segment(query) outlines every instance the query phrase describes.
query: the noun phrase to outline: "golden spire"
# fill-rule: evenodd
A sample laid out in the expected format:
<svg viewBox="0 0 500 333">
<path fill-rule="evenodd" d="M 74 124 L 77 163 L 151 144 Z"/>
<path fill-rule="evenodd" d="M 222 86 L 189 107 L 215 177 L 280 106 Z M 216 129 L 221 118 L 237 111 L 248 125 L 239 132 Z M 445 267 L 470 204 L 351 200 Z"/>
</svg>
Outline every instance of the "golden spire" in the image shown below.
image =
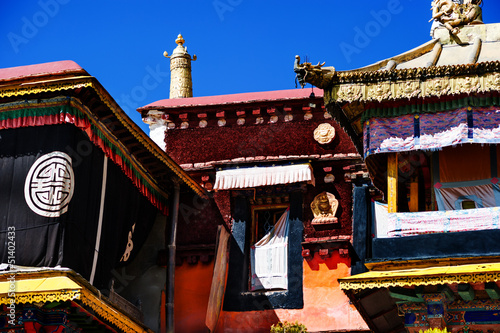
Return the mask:
<svg viewBox="0 0 500 333">
<path fill-rule="evenodd" d="M 180 33 L 175 41 L 177 44 L 182 46 L 183 45 L 185 41 L 182 36 Z"/>
<path fill-rule="evenodd" d="M 177 46 L 173 51 L 171 57 L 166 50 L 163 54 L 164 56 L 170 59 L 171 80 L 170 87 L 170 99 L 177 98 L 193 97 L 192 88 L 191 61 L 197 59 L 195 54 L 192 59 L 188 53 L 187 48 L 182 45 L 186 42 L 180 33 L 176 40 Z"/>
</svg>

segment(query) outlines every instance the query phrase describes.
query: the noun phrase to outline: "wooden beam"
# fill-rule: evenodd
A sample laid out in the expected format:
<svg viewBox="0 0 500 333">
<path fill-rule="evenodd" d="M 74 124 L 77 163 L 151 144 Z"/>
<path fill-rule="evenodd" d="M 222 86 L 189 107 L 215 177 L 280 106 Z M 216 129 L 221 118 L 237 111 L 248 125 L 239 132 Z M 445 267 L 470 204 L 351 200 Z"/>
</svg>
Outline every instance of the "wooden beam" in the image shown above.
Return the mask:
<svg viewBox="0 0 500 333">
<path fill-rule="evenodd" d="M 443 294 L 445 296 L 448 301 L 453 301 L 455 298 L 454 292 L 447 286 L 446 285 L 438 288 L 439 292 Z"/>
<path fill-rule="evenodd" d="M 474 300 L 475 296 L 475 292 L 473 288 L 468 284 L 459 284 L 458 287 L 458 293 L 461 298 L 465 301 L 470 301 Z"/>
<path fill-rule="evenodd" d="M 397 208 L 398 174 L 398 157 L 397 153 L 389 153 L 388 156 L 388 160 L 387 173 L 388 177 L 387 182 L 387 189 L 388 213 L 397 213 Z"/>
<path fill-rule="evenodd" d="M 410 302 L 424 302 L 424 299 L 418 296 L 415 291 L 414 289 L 400 288 L 389 288 L 389 293 L 392 298 L 395 298 Z"/>
<path fill-rule="evenodd" d="M 485 284 L 485 290 L 490 298 L 494 300 L 496 300 L 500 299 L 500 289 L 496 283 L 494 282 L 489 282 Z"/>
</svg>

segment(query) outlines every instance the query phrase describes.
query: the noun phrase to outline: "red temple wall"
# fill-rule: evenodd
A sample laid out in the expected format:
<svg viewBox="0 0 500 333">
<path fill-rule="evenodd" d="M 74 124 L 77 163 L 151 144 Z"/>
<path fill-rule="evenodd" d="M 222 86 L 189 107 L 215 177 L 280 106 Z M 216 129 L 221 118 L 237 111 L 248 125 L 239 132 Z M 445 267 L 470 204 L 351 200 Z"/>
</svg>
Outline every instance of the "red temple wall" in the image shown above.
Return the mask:
<svg viewBox="0 0 500 333">
<path fill-rule="evenodd" d="M 210 262 L 206 264 L 199 262 L 195 265 L 185 264 L 176 267 L 175 274 L 175 294 L 174 298 L 175 306 L 174 310 L 175 322 L 175 332 L 206 332 L 205 320 L 210 292 L 213 272 L 213 261 Z"/>
</svg>

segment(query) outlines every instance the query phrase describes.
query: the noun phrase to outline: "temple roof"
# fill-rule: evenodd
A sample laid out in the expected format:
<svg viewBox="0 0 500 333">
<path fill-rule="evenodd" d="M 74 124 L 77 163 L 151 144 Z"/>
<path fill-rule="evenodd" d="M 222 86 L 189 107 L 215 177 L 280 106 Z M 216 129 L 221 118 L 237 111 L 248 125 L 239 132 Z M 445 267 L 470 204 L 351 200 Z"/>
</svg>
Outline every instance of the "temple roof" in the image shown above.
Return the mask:
<svg viewBox="0 0 500 333">
<path fill-rule="evenodd" d="M 500 61 L 500 24 L 475 25 L 465 26 L 455 35 L 451 35 L 446 28 L 440 28 L 436 29 L 433 40 L 416 48 L 399 55 L 383 60 L 371 65 L 357 69 L 346 71 L 338 71 L 340 76 L 355 72 L 397 70 L 446 66 L 468 65 L 496 61 Z"/>
<path fill-rule="evenodd" d="M 406 52 L 361 68 L 343 71 L 336 71 L 334 67 L 324 67 L 320 64 L 314 66 L 309 63 L 300 64 L 300 58 L 296 61 L 295 68 L 300 81 L 303 77 L 303 81 L 324 89 L 332 85 L 348 83 L 367 83 L 375 81 L 385 81 L 399 79 L 428 79 L 434 77 L 459 74 L 466 74 L 480 70 L 484 72 L 500 71 L 500 23 L 496 24 L 488 24 L 463 26 L 456 35 L 451 35 L 446 28 L 438 28 L 435 32 L 435 39 Z"/>
<path fill-rule="evenodd" d="M 0 68 L 0 82 L 9 81 L 17 79 L 34 78 L 32 77 L 51 75 L 49 76 L 75 74 L 89 74 L 75 62 L 67 60 L 68 61 L 60 61 L 38 64 L 6 68 Z"/>
<path fill-rule="evenodd" d="M 42 119 L 47 110 L 54 107 L 81 114 L 90 127 L 84 130 L 91 129 L 92 141 L 103 149 L 108 156 L 119 165 L 144 195 L 159 209 L 166 213 L 165 201 L 172 190 L 173 181 L 180 180 L 201 196 L 206 196 L 205 190 L 188 175 L 130 119 L 98 81 L 72 60 L 33 65 L 0 69 L 0 120 L 11 117 L 10 113 L 20 109 L 34 110 L 33 116 Z M 76 117 L 67 117 L 63 120 L 74 119 Z M 39 124 L 45 124 L 40 119 Z"/>
<path fill-rule="evenodd" d="M 313 65 L 309 63 L 300 64 L 300 57 L 296 56 L 294 70 L 301 85 L 310 83 L 324 90 L 324 100 L 326 108 L 345 129 L 361 153 L 363 129 L 365 122 L 373 117 L 389 117 L 418 112 L 425 112 L 429 106 L 434 112 L 447 110 L 447 105 L 439 105 L 440 100 L 462 100 L 469 97 L 485 98 L 486 94 L 498 94 L 500 90 L 500 23 L 460 26 L 453 35 L 447 28 L 437 28 L 434 32 L 435 39 L 404 53 L 361 68 L 344 71 L 336 71 L 334 67 L 323 67 L 323 64 Z"/>
</svg>

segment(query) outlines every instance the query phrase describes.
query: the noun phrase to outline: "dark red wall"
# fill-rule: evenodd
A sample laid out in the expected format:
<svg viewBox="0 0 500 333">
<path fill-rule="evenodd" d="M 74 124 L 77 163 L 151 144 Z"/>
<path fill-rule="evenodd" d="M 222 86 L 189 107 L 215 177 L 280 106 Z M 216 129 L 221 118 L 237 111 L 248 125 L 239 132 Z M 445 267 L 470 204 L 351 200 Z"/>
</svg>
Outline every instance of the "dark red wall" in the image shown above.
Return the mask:
<svg viewBox="0 0 500 333">
<path fill-rule="evenodd" d="M 325 120 L 322 115 L 315 114 L 317 120 L 285 122 L 281 120 L 275 124 L 249 125 L 224 127 L 191 128 L 183 129 L 167 130 L 166 134 L 167 146 L 167 152 L 178 164 L 195 163 L 232 159 L 242 157 L 292 155 L 332 154 L 345 153 L 356 153 L 354 146 L 349 138 L 333 120 Z M 313 135 L 314 129 L 320 124 L 327 122 L 332 124 L 336 131 L 336 137 L 333 142 L 327 145 L 321 145 L 314 140 Z"/>
</svg>

